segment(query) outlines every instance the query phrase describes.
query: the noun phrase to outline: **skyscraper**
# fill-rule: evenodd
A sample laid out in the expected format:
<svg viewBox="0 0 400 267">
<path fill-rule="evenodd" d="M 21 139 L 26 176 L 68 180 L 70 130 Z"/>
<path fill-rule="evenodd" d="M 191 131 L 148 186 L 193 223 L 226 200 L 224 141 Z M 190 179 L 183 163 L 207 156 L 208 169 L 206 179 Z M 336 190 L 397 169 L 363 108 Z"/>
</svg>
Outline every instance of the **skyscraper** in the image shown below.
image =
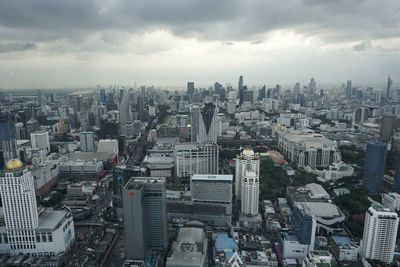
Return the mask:
<svg viewBox="0 0 400 267">
<path fill-rule="evenodd" d="M 393 81 L 390 77 L 389 75 L 387 82 L 386 91 L 386 98 L 389 99 L 391 98 L 391 90 L 393 82 Z"/>
<path fill-rule="evenodd" d="M 346 85 L 345 92 L 346 98 L 350 98 L 352 95 L 352 81 L 350 80 L 348 80 Z"/>
<path fill-rule="evenodd" d="M 15 128 L 15 124 L 11 121 L 9 114 L 0 114 L 0 167 L 3 167 L 5 163 L 9 160 L 17 157 L 16 136 Z"/>
<path fill-rule="evenodd" d="M 253 171 L 246 171 L 244 175 L 241 180 L 241 213 L 245 215 L 253 216 L 258 214 L 259 186 L 259 177 L 257 173 Z"/>
<path fill-rule="evenodd" d="M 194 92 L 195 91 L 194 82 L 187 82 L 187 93 L 188 95 L 192 95 Z"/>
<path fill-rule="evenodd" d="M 368 259 L 377 260 L 390 264 L 393 260 L 399 221 L 398 214 L 378 204 L 374 204 L 366 212 L 363 237 L 360 250 L 362 256 Z"/>
<path fill-rule="evenodd" d="M 387 151 L 387 147 L 385 143 L 377 142 L 367 143 L 367 149 L 366 149 L 364 169 L 363 181 L 363 185 L 366 190 L 370 193 L 381 193 L 383 185 L 386 156 Z"/>
<path fill-rule="evenodd" d="M 395 121 L 396 117 L 394 115 L 386 113 L 386 114 L 383 115 L 381 123 L 380 139 L 385 142 L 389 141 L 393 135 L 393 131 L 395 127 Z"/>
<path fill-rule="evenodd" d="M 127 92 L 123 95 L 122 100 L 119 109 L 119 121 L 120 125 L 126 124 L 127 123 L 132 122 L 131 105 L 131 100 L 133 96 L 131 92 Z"/>
<path fill-rule="evenodd" d="M 193 105 L 191 109 L 191 141 L 193 142 L 197 142 L 199 137 L 200 123 L 200 107 L 196 105 Z"/>
<path fill-rule="evenodd" d="M 240 106 L 243 102 L 243 78 L 242 74 L 239 78 L 238 87 L 239 103 Z"/>
<path fill-rule="evenodd" d="M 313 97 L 315 95 L 316 91 L 316 83 L 314 78 L 311 78 L 309 85 L 309 95 L 310 93 Z"/>
<path fill-rule="evenodd" d="M 235 195 L 238 200 L 242 199 L 241 198 L 241 187 L 242 179 L 244 176 L 246 171 L 256 172 L 257 177 L 259 176 L 260 168 L 260 161 L 259 154 L 254 152 L 251 148 L 247 147 L 236 157 L 236 161 L 235 184 Z"/>
<path fill-rule="evenodd" d="M 296 82 L 293 90 L 293 93 L 297 95 L 300 93 L 300 83 L 298 82 Z"/>
<path fill-rule="evenodd" d="M 202 109 L 200 110 L 199 119 L 199 131 L 197 141 L 200 142 L 210 142 L 217 143 L 217 139 L 219 132 L 219 130 L 217 122 L 217 116 L 218 110 L 216 106 L 212 103 L 206 103 Z"/>
<path fill-rule="evenodd" d="M 167 225 L 166 192 L 165 178 L 157 177 L 132 177 L 125 186 L 123 190 L 123 208 L 125 231 L 127 242 L 127 255 L 128 259 L 144 259 L 151 251 L 155 250 L 162 251 L 166 249 L 168 242 Z"/>
</svg>

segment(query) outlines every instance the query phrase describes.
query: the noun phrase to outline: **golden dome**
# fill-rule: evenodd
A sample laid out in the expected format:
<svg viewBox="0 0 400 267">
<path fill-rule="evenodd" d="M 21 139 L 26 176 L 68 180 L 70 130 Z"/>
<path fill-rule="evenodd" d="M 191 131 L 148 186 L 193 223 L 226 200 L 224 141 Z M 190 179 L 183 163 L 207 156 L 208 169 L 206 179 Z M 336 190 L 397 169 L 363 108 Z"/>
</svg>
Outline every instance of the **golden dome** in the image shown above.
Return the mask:
<svg viewBox="0 0 400 267">
<path fill-rule="evenodd" d="M 23 168 L 23 162 L 18 159 L 13 159 L 9 160 L 6 164 L 6 169 L 9 170 L 14 170 Z"/>
</svg>

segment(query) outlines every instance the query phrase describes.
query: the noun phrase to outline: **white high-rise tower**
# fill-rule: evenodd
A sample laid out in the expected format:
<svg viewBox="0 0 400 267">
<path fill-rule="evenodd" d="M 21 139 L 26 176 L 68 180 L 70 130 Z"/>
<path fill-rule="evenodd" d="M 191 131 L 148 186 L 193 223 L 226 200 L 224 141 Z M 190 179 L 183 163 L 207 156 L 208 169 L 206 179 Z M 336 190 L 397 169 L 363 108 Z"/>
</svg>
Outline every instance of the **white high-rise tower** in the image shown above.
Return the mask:
<svg viewBox="0 0 400 267">
<path fill-rule="evenodd" d="M 368 259 L 380 260 L 381 261 L 390 264 L 393 260 L 399 221 L 398 214 L 378 204 L 374 204 L 368 209 L 366 213 L 362 243 L 361 246 L 361 255 Z"/>
<path fill-rule="evenodd" d="M 35 234 L 35 230 L 38 226 L 38 215 L 34 184 L 34 180 L 31 173 L 27 168 L 23 168 L 22 162 L 18 160 L 10 160 L 7 164 L 5 173 L 0 178 L 0 190 L 4 211 L 6 231 L 11 250 L 21 250 L 34 252 L 36 249 Z"/>
<path fill-rule="evenodd" d="M 235 195 L 238 200 L 242 199 L 241 198 L 241 181 L 246 171 L 250 171 L 255 172 L 255 173 L 258 179 L 259 175 L 260 167 L 260 158 L 258 153 L 254 153 L 254 151 L 250 148 L 245 148 L 236 158 L 236 162 L 235 185 Z"/>
<path fill-rule="evenodd" d="M 259 188 L 259 178 L 257 174 L 253 171 L 246 171 L 244 175 L 241 180 L 241 213 L 245 215 L 248 215 L 253 216 L 258 214 L 258 210 Z"/>
</svg>

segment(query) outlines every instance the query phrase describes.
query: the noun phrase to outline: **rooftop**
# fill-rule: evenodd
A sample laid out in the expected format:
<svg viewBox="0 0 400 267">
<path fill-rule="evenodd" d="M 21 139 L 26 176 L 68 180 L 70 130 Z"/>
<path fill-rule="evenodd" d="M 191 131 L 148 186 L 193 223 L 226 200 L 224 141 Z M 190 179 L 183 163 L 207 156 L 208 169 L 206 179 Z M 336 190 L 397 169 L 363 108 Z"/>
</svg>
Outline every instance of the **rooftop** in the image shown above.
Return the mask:
<svg viewBox="0 0 400 267">
<path fill-rule="evenodd" d="M 62 210 L 58 210 L 46 209 L 44 212 L 39 215 L 39 222 L 38 229 L 49 229 L 53 230 L 53 229 L 57 228 L 58 225 L 64 221 L 68 214 L 67 212 Z"/>
<path fill-rule="evenodd" d="M 199 181 L 232 181 L 233 179 L 233 175 L 221 175 L 203 174 L 195 174 L 192 176 L 192 180 Z"/>
</svg>

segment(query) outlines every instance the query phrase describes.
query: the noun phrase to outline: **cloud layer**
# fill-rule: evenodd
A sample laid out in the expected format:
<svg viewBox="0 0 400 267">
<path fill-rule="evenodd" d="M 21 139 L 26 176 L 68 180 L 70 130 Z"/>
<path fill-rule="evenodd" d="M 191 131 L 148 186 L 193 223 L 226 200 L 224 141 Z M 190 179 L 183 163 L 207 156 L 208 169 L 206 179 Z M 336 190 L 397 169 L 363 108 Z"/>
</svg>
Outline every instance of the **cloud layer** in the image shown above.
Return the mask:
<svg viewBox="0 0 400 267">
<path fill-rule="evenodd" d="M 36 1 L 4 0 L 0 2 L 0 60 L 0 76 L 4 82 L 0 86 L 29 86 L 31 75 L 27 75 L 28 68 L 21 68 L 18 62 L 24 61 L 35 65 L 36 72 L 45 72 L 51 67 L 73 74 L 67 69 L 79 67 L 85 71 L 91 68 L 95 70 L 101 65 L 108 65 L 105 60 L 119 63 L 115 68 L 123 72 L 129 65 L 128 60 L 138 60 L 150 72 L 150 62 L 158 62 L 162 65 L 178 65 L 185 69 L 180 59 L 191 53 L 193 58 L 215 56 L 215 61 L 223 63 L 240 53 L 244 60 L 233 60 L 234 63 L 250 64 L 256 54 L 266 54 L 278 56 L 284 54 L 293 56 L 293 63 L 303 57 L 299 53 L 307 54 L 312 51 L 318 52 L 311 65 L 322 65 L 327 58 L 331 58 L 331 53 L 336 54 L 335 59 L 356 57 L 374 57 L 365 62 L 377 65 L 384 64 L 388 56 L 398 58 L 400 43 L 400 5 L 398 0 L 338 0 L 334 1 L 308 0 L 290 0 L 277 2 L 272 0 L 166 0 L 162 1 L 148 0 L 125 1 L 119 0 L 91 0 L 87 1 L 69 0 L 54 1 L 50 0 Z M 82 79 L 72 83 L 60 77 L 52 82 L 32 80 L 32 86 L 72 85 L 93 83 L 95 79 Z M 173 73 L 174 81 L 180 82 L 191 78 L 192 73 L 183 71 L 183 73 Z M 133 79 L 123 78 L 124 82 L 140 81 L 151 82 L 151 75 L 144 75 Z M 198 65 L 197 72 L 208 73 L 200 68 L 214 63 L 196 59 Z M 15 77 L 7 77 L 10 72 L 25 73 L 21 77 L 22 81 L 17 82 Z M 109 73 L 110 80 L 115 81 L 122 76 Z M 241 68 L 233 68 L 229 66 L 224 68 L 236 72 L 241 72 Z M 154 73 L 154 80 L 166 75 Z M 264 78 L 260 76 L 254 82 L 261 82 Z M 192 67 L 191 62 L 186 62 L 188 70 Z M 343 78 L 333 75 L 332 80 Z M 262 59 L 265 64 L 272 60 Z M 294 73 L 292 69 L 285 77 Z M 281 77 L 281 73 L 272 76 Z M 398 71 L 391 76 L 398 75 Z"/>
</svg>

